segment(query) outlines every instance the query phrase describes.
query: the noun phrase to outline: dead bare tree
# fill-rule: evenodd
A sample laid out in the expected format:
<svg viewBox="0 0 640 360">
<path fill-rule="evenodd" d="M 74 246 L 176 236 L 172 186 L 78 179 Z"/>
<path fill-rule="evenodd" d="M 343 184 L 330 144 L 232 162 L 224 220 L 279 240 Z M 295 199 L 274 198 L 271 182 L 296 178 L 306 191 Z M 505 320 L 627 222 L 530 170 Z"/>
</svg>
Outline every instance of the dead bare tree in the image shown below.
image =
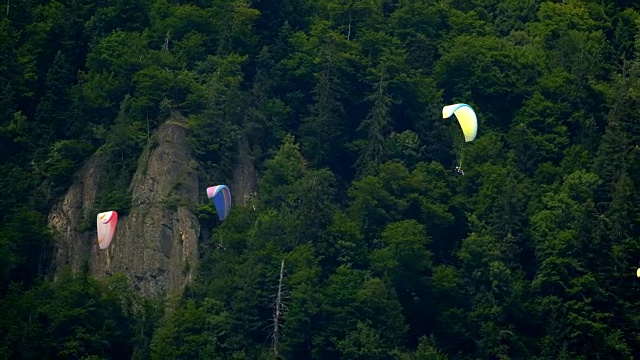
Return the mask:
<svg viewBox="0 0 640 360">
<path fill-rule="evenodd" d="M 277 289 L 276 299 L 274 304 L 274 308 L 273 323 L 271 331 L 271 345 L 275 355 L 279 356 L 278 349 L 280 339 L 282 335 L 282 322 L 281 317 L 287 309 L 285 302 L 287 295 L 283 288 L 284 260 L 281 260 L 281 265 L 278 284 Z"/>
<path fill-rule="evenodd" d="M 171 32 L 167 31 L 164 44 L 163 43 L 162 49 L 165 51 L 169 51 L 169 43 L 171 38 L 170 33 Z"/>
</svg>

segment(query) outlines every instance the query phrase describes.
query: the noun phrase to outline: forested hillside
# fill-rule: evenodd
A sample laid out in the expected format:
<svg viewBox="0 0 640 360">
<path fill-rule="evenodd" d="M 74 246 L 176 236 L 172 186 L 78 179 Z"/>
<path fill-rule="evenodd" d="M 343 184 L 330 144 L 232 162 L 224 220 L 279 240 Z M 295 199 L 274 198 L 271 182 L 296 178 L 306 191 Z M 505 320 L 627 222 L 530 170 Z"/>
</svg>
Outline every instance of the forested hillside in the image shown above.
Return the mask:
<svg viewBox="0 0 640 360">
<path fill-rule="evenodd" d="M 110 0 L 5 0 L 0 24 L 0 359 L 416 359 L 631 359 L 640 357 L 640 208 L 640 9 L 634 0 Z M 47 214 L 72 183 L 81 164 L 97 152 L 110 159 L 97 207 L 126 215 L 131 206 L 130 183 L 140 154 L 172 110 L 187 116 L 188 136 L 201 178 L 211 185 L 228 183 L 233 194 L 232 171 L 243 138 L 259 175 L 257 196 L 245 206 L 236 197 L 230 216 L 221 224 L 205 196 L 193 210 L 211 229 L 211 238 L 201 244 L 198 276 L 182 295 L 165 302 L 139 296 L 124 274 L 96 278 L 85 270 L 79 274 L 63 273 L 54 281 L 49 274 L 56 234 L 47 227 Z M 475 141 L 464 144 L 464 177 L 451 172 L 457 160 L 449 134 L 454 118 L 442 119 L 443 105 L 469 103 L 478 114 L 479 130 Z M 282 263 L 281 301 L 277 298 Z"/>
</svg>

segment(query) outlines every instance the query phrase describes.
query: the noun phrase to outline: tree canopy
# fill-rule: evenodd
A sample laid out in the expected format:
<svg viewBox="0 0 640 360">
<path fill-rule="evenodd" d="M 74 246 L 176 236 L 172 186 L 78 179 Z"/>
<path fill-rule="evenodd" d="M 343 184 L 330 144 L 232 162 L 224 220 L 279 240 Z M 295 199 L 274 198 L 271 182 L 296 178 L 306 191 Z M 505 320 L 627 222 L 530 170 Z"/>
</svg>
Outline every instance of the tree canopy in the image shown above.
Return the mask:
<svg viewBox="0 0 640 360">
<path fill-rule="evenodd" d="M 0 314 L 0 359 L 271 359 L 633 359 L 640 355 L 640 282 L 635 273 L 640 264 L 640 52 L 640 12 L 635 1 L 437 0 L 211 0 L 47 1 L 6 1 L 0 23 Z M 257 196 L 251 206 L 235 205 L 229 216 L 202 245 L 198 275 L 181 296 L 165 304 L 140 297 L 120 273 L 106 279 L 66 272 L 54 280 L 46 274 L 56 236 L 47 227 L 47 214 L 72 183 L 80 166 L 96 151 L 112 159 L 101 204 L 124 213 L 131 206 L 128 185 L 149 137 L 174 109 L 188 117 L 189 139 L 200 170 L 218 183 L 233 183 L 233 170 L 242 138 L 259 173 Z M 451 138 L 452 119 L 441 119 L 443 105 L 466 102 L 476 110 L 479 126 L 477 139 L 464 145 L 464 177 L 453 174 L 457 150 Z M 281 310 L 274 326 L 274 306 Z"/>
</svg>

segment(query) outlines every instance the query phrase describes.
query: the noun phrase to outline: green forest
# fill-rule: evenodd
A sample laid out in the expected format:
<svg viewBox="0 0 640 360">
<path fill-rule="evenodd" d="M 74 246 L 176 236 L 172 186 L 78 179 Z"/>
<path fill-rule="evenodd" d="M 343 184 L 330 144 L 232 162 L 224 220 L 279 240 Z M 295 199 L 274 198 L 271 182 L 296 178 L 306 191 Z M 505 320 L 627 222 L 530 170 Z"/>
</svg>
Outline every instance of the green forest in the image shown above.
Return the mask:
<svg viewBox="0 0 640 360">
<path fill-rule="evenodd" d="M 26 0 L 4 0 L 0 12 L 0 359 L 395 359 L 404 360 L 505 359 L 569 360 L 640 358 L 640 192 L 640 8 L 635 0 Z M 97 152 L 111 159 L 98 204 L 125 216 L 131 205 L 129 185 L 141 153 L 154 142 L 152 134 L 174 110 L 188 118 L 188 136 L 203 184 L 228 184 L 233 195 L 233 167 L 239 155 L 238 139 L 246 139 L 259 176 L 256 196 L 248 206 L 235 199 L 229 218 L 220 223 L 206 199 L 193 208 L 212 236 L 201 243 L 198 276 L 183 292 L 163 300 L 138 295 L 122 272 L 109 277 L 66 271 L 54 280 L 50 271 L 57 236 L 46 223 L 53 204 L 61 199 L 86 160 Z M 475 108 L 479 125 L 477 138 L 458 151 L 450 136 L 456 125 L 454 118 L 442 119 L 442 107 L 463 102 Z M 451 171 L 464 154 L 464 177 Z"/>
</svg>

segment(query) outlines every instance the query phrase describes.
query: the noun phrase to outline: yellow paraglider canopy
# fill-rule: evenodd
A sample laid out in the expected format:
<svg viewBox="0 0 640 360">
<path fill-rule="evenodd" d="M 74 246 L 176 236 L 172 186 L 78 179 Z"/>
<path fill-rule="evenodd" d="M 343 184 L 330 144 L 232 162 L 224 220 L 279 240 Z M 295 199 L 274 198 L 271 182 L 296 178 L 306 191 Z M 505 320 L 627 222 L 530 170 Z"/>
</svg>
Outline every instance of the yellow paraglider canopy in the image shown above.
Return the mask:
<svg viewBox="0 0 640 360">
<path fill-rule="evenodd" d="M 476 114 L 473 109 L 469 105 L 460 103 L 460 104 L 449 105 L 445 106 L 442 110 L 443 118 L 448 118 L 455 114 L 458 121 L 463 132 L 464 136 L 466 142 L 470 142 L 474 140 L 477 134 L 478 127 Z"/>
<path fill-rule="evenodd" d="M 638 268 L 637 271 L 637 277 L 640 277 L 640 268 Z"/>
</svg>

